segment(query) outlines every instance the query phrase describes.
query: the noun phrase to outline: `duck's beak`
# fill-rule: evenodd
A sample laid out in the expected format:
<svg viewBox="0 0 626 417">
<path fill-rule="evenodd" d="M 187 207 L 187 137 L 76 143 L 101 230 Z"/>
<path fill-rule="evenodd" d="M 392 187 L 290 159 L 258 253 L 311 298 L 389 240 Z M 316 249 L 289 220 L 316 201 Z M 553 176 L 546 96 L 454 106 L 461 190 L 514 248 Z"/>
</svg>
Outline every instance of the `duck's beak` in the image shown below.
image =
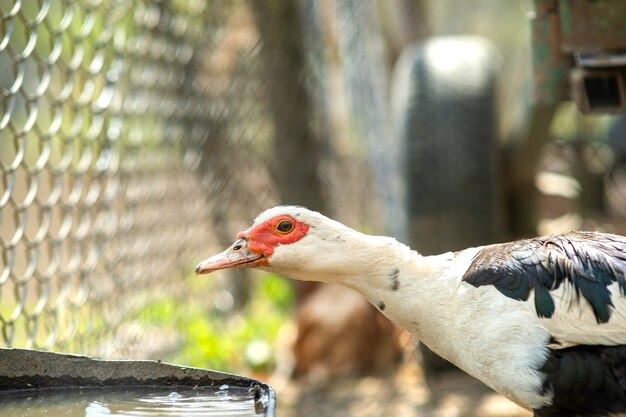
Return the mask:
<svg viewBox="0 0 626 417">
<path fill-rule="evenodd" d="M 241 238 L 232 244 L 229 248 L 222 252 L 206 259 L 198 264 L 195 269 L 196 274 L 206 274 L 221 269 L 234 268 L 253 267 L 263 265 L 267 265 L 267 258 L 262 254 L 252 252 L 248 250 L 248 242 L 246 238 Z"/>
</svg>

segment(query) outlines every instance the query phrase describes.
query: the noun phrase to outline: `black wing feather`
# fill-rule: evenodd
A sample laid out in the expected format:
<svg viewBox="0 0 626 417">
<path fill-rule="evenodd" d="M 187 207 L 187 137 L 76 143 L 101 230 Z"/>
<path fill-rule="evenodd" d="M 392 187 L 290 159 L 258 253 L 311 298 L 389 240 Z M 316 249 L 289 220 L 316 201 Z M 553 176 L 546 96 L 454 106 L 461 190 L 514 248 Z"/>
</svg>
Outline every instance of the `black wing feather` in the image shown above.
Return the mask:
<svg viewBox="0 0 626 417">
<path fill-rule="evenodd" d="M 591 307 L 598 323 L 608 322 L 614 306 L 608 286 L 618 282 L 622 295 L 626 294 L 626 281 L 624 275 L 626 268 L 626 237 L 596 232 L 574 232 L 564 235 L 540 237 L 503 244 L 488 246 L 478 252 L 464 275 L 463 280 L 477 287 L 487 285 L 492 285 L 507 297 L 526 301 L 534 289 L 536 313 L 541 317 L 550 318 L 556 309 L 550 291 L 557 289 L 565 283 L 569 284 L 575 289 L 576 299 L 580 303 L 581 296 Z"/>
<path fill-rule="evenodd" d="M 553 394 L 553 402 L 551 406 L 534 411 L 536 416 L 547 417 L 558 417 L 578 415 L 589 416 L 606 416 L 613 413 L 626 413 L 626 346 L 577 346 L 556 350 L 550 350 L 550 354 L 540 371 L 546 375 L 543 390 Z"/>
</svg>

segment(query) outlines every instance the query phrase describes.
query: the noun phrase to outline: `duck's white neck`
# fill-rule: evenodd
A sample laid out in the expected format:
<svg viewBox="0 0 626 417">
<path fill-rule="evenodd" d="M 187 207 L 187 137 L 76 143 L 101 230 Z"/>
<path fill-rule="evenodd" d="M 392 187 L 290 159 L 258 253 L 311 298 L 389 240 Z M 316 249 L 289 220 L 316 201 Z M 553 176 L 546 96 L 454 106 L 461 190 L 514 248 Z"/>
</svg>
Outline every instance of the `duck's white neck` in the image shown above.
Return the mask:
<svg viewBox="0 0 626 417">
<path fill-rule="evenodd" d="M 382 239 L 373 243 L 376 249 L 370 256 L 369 266 L 360 269 L 359 273 L 343 277 L 340 283 L 359 292 L 391 320 L 401 327 L 409 331 L 421 341 L 450 361 L 457 363 L 461 360 L 456 351 L 458 347 L 455 340 L 458 336 L 455 323 L 457 316 L 457 293 L 462 275 L 470 261 L 473 251 L 457 256 L 450 252 L 435 256 L 423 256 L 394 240 L 384 242 Z"/>
<path fill-rule="evenodd" d="M 453 332 L 452 327 L 446 324 L 454 318 L 455 294 L 461 274 L 457 269 L 466 269 L 467 265 L 459 265 L 452 252 L 436 256 L 423 256 L 392 238 L 366 235 L 345 227 L 342 233 L 326 234 L 319 233 L 308 241 L 303 240 L 300 254 L 289 253 L 281 254 L 279 246 L 274 260 L 280 268 L 280 272 L 294 279 L 333 282 L 349 287 L 359 292 L 396 324 L 408 330 L 425 343 L 429 345 L 437 344 L 446 331 Z M 301 253 L 310 254 L 308 247 L 315 248 L 316 257 L 305 255 L 298 259 Z M 280 264 L 283 259 L 289 259 L 289 263 Z M 440 352 L 446 357 L 449 352 Z M 438 350 L 438 346 L 430 346 Z M 445 357 L 450 360 L 455 358 Z"/>
</svg>

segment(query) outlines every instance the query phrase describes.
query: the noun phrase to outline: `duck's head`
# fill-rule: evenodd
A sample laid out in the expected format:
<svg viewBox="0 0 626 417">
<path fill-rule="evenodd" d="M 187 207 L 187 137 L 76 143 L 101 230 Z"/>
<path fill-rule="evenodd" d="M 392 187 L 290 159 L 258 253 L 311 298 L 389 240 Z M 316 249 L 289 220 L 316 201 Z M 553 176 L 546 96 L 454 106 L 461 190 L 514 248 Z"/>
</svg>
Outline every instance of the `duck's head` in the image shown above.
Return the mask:
<svg viewBox="0 0 626 417">
<path fill-rule="evenodd" d="M 237 234 L 236 241 L 226 250 L 199 263 L 196 268 L 196 274 L 203 274 L 226 268 L 254 267 L 288 276 L 299 280 L 336 281 L 343 275 L 351 275 L 370 259 L 372 254 L 368 244 L 362 244 L 371 237 L 357 232 L 312 210 L 296 206 L 278 206 L 265 211 L 258 216 L 251 227 Z"/>
</svg>

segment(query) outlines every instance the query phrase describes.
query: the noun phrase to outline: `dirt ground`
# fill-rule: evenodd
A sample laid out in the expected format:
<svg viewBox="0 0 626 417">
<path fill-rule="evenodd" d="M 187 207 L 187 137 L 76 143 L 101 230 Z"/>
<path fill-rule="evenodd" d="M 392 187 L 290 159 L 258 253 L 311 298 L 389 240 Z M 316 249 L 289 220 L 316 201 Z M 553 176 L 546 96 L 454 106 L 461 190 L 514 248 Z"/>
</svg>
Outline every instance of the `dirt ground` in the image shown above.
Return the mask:
<svg viewBox="0 0 626 417">
<path fill-rule="evenodd" d="M 276 391 L 278 400 L 277 417 L 463 417 L 528 417 L 532 414 L 492 391 L 480 382 L 461 372 L 447 372 L 432 380 L 426 380 L 416 361 L 407 361 L 391 374 L 358 378 L 345 378 L 315 383 L 297 382 L 284 380 L 271 382 Z"/>
</svg>

